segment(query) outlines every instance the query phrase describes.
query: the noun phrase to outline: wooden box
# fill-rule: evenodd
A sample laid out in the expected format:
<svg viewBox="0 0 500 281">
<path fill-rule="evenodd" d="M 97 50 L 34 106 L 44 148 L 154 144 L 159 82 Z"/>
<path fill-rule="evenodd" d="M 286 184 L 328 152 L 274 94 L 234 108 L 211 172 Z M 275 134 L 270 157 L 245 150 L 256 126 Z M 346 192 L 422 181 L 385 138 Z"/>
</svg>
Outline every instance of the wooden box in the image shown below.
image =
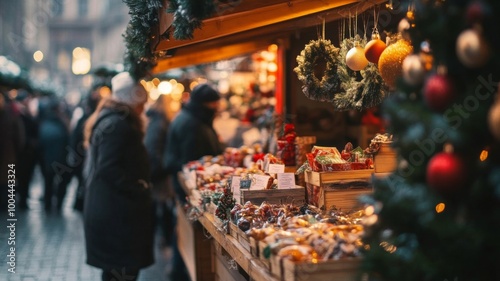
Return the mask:
<svg viewBox="0 0 500 281">
<path fill-rule="evenodd" d="M 239 229 L 237 225 L 231 222 L 229 224 L 230 231 L 229 232 L 230 236 L 234 237 L 241 245 L 246 251 L 250 252 L 250 240 L 248 236 L 240 229 Z"/>
<path fill-rule="evenodd" d="M 362 195 L 368 194 L 372 193 L 372 188 L 363 188 L 337 189 L 331 188 L 333 189 L 323 187 L 321 188 L 318 202 L 318 207 L 323 207 L 323 206 L 327 209 L 334 207 L 338 209 L 346 210 L 350 210 L 362 208 L 362 206 L 358 199 Z"/>
<path fill-rule="evenodd" d="M 308 203 L 328 209 L 334 206 L 343 210 L 359 209 L 361 206 L 358 200 L 359 196 L 373 192 L 370 182 L 373 173 L 373 169 L 367 169 L 365 170 L 340 171 L 328 172 L 319 172 L 307 171 L 305 172 L 308 194 Z"/>
<path fill-rule="evenodd" d="M 296 263 L 287 259 L 282 260 L 282 272 L 281 279 L 288 281 L 330 280 L 341 281 L 354 281 L 358 280 L 358 270 L 361 260 L 358 258 L 344 258 L 346 259 L 323 261 L 316 263 Z"/>
<path fill-rule="evenodd" d="M 389 141 L 385 143 L 381 143 L 380 149 L 374 157 L 374 167 L 375 173 L 388 173 L 392 172 L 396 169 L 397 163 L 397 156 L 396 151 L 393 150 Z"/>
<path fill-rule="evenodd" d="M 250 247 L 250 252 L 252 256 L 258 258 L 260 253 L 259 252 L 259 241 L 253 238 L 254 237 L 249 237 Z"/>
<path fill-rule="evenodd" d="M 258 257 L 261 262 L 266 266 L 269 271 L 270 273 L 271 271 L 270 260 L 269 256 L 267 259 L 264 252 L 268 245 L 268 244 L 263 241 L 258 241 L 258 247 L 259 253 Z"/>
<path fill-rule="evenodd" d="M 305 201 L 305 188 L 300 186 L 295 187 L 297 188 L 283 189 L 276 189 L 254 190 L 249 190 L 241 189 L 240 204 L 245 204 L 245 202 L 250 201 L 255 205 L 259 205 L 265 201 L 271 204 L 278 204 L 293 203 L 297 205 L 302 205 Z"/>
</svg>

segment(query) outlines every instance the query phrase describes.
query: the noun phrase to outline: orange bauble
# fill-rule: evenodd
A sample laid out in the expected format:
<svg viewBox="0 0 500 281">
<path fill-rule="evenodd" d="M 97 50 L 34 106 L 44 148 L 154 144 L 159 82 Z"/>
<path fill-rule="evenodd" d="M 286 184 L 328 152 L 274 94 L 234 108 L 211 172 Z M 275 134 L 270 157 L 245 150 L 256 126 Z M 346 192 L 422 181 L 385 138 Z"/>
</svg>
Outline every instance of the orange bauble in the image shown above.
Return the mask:
<svg viewBox="0 0 500 281">
<path fill-rule="evenodd" d="M 413 49 L 412 45 L 408 41 L 401 39 L 395 43 L 387 47 L 382 53 L 379 59 L 378 67 L 381 76 L 384 81 L 390 89 L 395 89 L 397 79 L 402 76 L 402 62 L 408 55 L 412 53 Z"/>
<path fill-rule="evenodd" d="M 367 43 L 364 50 L 366 59 L 370 62 L 377 64 L 379 60 L 380 56 L 385 49 L 386 48 L 386 44 L 381 40 L 379 34 L 375 33 L 372 36 L 372 40 Z"/>
</svg>

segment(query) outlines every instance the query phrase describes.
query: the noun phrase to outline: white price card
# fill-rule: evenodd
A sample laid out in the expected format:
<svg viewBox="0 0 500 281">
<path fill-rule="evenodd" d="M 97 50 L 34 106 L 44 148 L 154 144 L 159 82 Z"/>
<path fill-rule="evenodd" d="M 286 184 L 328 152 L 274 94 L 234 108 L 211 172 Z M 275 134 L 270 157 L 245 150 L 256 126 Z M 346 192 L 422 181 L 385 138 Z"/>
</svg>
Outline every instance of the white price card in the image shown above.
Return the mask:
<svg viewBox="0 0 500 281">
<path fill-rule="evenodd" d="M 271 174 L 275 174 L 284 173 L 285 171 L 285 165 L 281 164 L 269 164 L 268 169 L 268 173 Z"/>
<path fill-rule="evenodd" d="M 233 193 L 233 197 L 239 204 L 240 200 L 240 196 L 241 192 L 240 189 L 240 185 L 241 177 L 239 176 L 232 176 L 231 184 L 231 188 Z"/>
<path fill-rule="evenodd" d="M 252 183 L 250 187 L 251 190 L 261 190 L 266 189 L 270 178 L 270 176 L 264 175 L 253 175 L 253 178 Z"/>
<path fill-rule="evenodd" d="M 295 186 L 295 174 L 293 173 L 278 173 L 277 177 L 278 179 L 278 189 L 287 189 L 294 188 Z"/>
</svg>

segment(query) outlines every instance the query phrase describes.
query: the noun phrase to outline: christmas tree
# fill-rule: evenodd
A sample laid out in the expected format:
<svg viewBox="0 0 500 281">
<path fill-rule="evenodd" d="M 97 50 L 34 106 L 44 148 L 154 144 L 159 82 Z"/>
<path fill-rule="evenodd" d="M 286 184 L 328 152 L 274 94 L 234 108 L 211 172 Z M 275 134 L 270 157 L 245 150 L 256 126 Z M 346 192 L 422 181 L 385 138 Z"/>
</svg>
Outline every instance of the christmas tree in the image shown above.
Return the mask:
<svg viewBox="0 0 500 281">
<path fill-rule="evenodd" d="M 362 269 L 373 280 L 421 281 L 428 280 L 445 281 L 500 280 L 500 96 L 497 92 L 500 79 L 500 18 L 496 14 L 500 9 L 500 0 L 459 0 L 453 1 L 423 0 L 407 3 L 410 8 L 406 19 L 412 27 L 402 36 L 408 36 L 412 43 L 414 52 L 403 63 L 403 74 L 391 96 L 382 104 L 388 132 L 393 134 L 392 146 L 397 152 L 397 168 L 389 177 L 374 179 L 374 193 L 363 200 L 370 205 L 367 210 L 369 217 L 364 240 L 367 244 Z"/>
</svg>

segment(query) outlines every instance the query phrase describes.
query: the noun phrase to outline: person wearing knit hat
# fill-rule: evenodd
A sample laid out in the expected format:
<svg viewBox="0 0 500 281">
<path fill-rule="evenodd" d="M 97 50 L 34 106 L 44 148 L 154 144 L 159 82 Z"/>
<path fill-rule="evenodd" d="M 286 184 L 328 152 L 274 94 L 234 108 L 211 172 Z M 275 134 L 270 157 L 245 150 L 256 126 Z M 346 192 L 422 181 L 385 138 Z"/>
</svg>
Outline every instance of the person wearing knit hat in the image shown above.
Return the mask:
<svg viewBox="0 0 500 281">
<path fill-rule="evenodd" d="M 135 81 L 132 77 L 129 72 L 123 72 L 114 76 L 111 81 L 112 92 L 111 99 L 115 101 L 123 103 L 130 106 L 140 114 L 143 110 L 148 97 L 147 93 L 143 86 L 139 83 Z"/>
<path fill-rule="evenodd" d="M 143 87 L 127 73 L 121 73 L 112 78 L 112 96 L 102 101 L 86 123 L 85 136 L 87 151 L 84 167 L 85 189 L 84 205 L 83 209 L 87 264 L 102 269 L 102 279 L 107 281 L 116 279 L 115 273 L 126 274 L 128 280 L 137 280 L 140 270 L 154 263 L 154 219 L 152 195 L 150 187 L 150 172 L 148 156 L 143 141 L 144 132 L 141 114 L 148 96 Z"/>
<path fill-rule="evenodd" d="M 177 173 L 182 170 L 182 166 L 192 160 L 197 160 L 206 155 L 220 155 L 223 149 L 218 136 L 213 127 L 213 121 L 217 111 L 220 101 L 220 95 L 214 88 L 207 84 L 200 84 L 192 90 L 189 101 L 171 123 L 167 135 L 167 144 L 163 159 L 163 162 L 168 174 L 171 178 L 177 200 L 181 203 L 181 207 L 186 200 L 186 195 L 177 177 Z M 176 244 L 174 242 L 173 249 L 172 272 L 170 272 L 170 280 L 190 280 Z M 174 237 L 172 241 L 176 241 Z"/>
</svg>

